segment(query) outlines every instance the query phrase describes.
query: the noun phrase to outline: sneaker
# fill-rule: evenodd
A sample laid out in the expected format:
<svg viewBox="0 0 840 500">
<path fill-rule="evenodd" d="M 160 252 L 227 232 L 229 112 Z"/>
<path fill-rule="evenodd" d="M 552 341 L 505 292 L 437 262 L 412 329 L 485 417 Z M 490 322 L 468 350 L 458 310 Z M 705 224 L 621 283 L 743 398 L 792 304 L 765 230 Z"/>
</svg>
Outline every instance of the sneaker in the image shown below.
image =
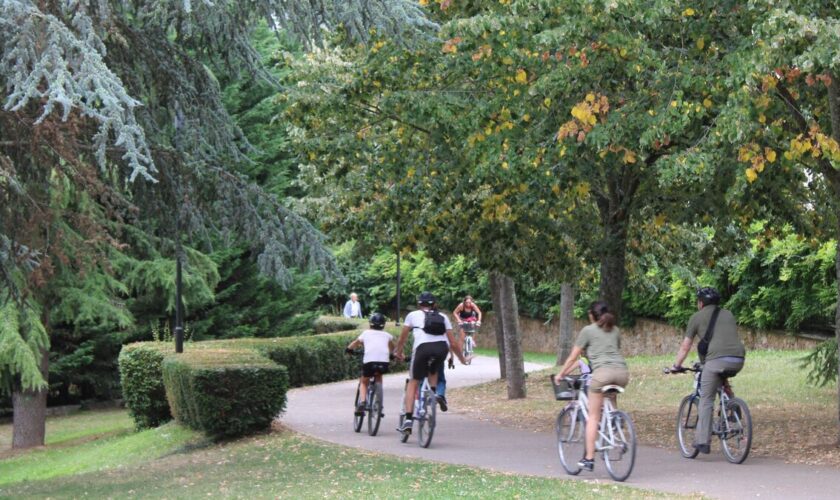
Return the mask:
<svg viewBox="0 0 840 500">
<path fill-rule="evenodd" d="M 579 461 L 577 465 L 582 469 L 588 471 L 593 471 L 594 467 L 594 460 L 592 459 L 588 459 L 584 458 Z"/>
<path fill-rule="evenodd" d="M 709 454 L 710 452 L 710 446 L 707 444 L 695 444 L 694 447 L 698 452 L 705 454 Z"/>
<path fill-rule="evenodd" d="M 446 412 L 448 409 L 447 401 L 444 395 L 437 395 L 436 398 L 442 412 Z"/>
<path fill-rule="evenodd" d="M 413 425 L 413 419 L 405 419 L 401 425 L 397 427 L 397 431 L 405 433 L 410 433 L 412 429 Z"/>
<path fill-rule="evenodd" d="M 357 416 L 361 416 L 365 415 L 366 403 L 362 402 L 360 403 L 359 403 L 356 409 L 355 414 Z"/>
</svg>

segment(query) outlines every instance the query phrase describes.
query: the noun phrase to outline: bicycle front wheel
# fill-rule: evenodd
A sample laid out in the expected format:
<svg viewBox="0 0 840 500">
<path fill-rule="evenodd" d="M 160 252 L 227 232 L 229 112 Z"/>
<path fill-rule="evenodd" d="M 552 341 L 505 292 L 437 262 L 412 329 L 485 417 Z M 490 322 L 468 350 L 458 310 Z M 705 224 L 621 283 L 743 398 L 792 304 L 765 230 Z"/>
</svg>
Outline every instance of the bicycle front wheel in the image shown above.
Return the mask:
<svg viewBox="0 0 840 500">
<path fill-rule="evenodd" d="M 605 433 L 610 439 L 609 448 L 605 450 L 603 455 L 609 475 L 616 481 L 620 482 L 626 480 L 633 470 L 636 453 L 636 436 L 635 427 L 629 415 L 621 411 L 615 411 L 609 420 L 612 430 Z"/>
<path fill-rule="evenodd" d="M 680 451 L 683 457 L 691 459 L 695 458 L 699 451 L 693 446 L 698 423 L 699 411 L 699 399 L 693 395 L 689 395 L 684 398 L 681 403 L 678 412 L 676 426 L 676 433 Z"/>
<path fill-rule="evenodd" d="M 354 405 L 354 431 L 358 433 L 361 429 L 363 424 L 364 417 L 363 413 L 359 414 L 360 390 L 360 385 L 357 389 Z"/>
<path fill-rule="evenodd" d="M 432 393 L 427 393 L 421 402 L 423 413 L 419 420 L 418 441 L 421 447 L 426 448 L 430 447 L 436 424 L 436 396 Z"/>
<path fill-rule="evenodd" d="M 723 415 L 720 420 L 720 437 L 723 451 L 728 461 L 735 464 L 744 463 L 750 451 L 752 438 L 752 428 L 751 415 L 745 401 L 738 398 L 732 398 L 726 403 L 725 412 L 725 419 Z"/>
<path fill-rule="evenodd" d="M 376 384 L 374 389 L 371 393 L 371 397 L 369 402 L 368 423 L 368 434 L 375 437 L 378 432 L 382 416 L 382 389 L 380 385 Z"/>
<path fill-rule="evenodd" d="M 578 461 L 584 458 L 585 450 L 585 426 L 586 422 L 582 413 L 575 407 L 562 409 L 557 418 L 555 427 L 557 438 L 557 442 L 558 452 L 561 464 L 568 474 L 573 475 L 577 475 L 581 470 L 578 465 Z"/>
</svg>

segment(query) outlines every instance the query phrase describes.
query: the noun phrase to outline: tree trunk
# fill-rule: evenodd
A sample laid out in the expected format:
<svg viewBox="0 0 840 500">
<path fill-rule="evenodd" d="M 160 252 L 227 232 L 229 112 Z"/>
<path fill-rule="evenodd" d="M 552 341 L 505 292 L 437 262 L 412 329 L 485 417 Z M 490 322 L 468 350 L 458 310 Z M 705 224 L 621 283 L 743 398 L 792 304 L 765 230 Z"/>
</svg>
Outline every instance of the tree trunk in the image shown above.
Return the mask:
<svg viewBox="0 0 840 500">
<path fill-rule="evenodd" d="M 502 285 L 501 289 L 504 330 L 504 338 L 508 399 L 515 399 L 526 398 L 524 362 L 521 344 L 521 333 L 519 327 L 518 307 L 514 281 L 510 276 L 501 275 Z"/>
<path fill-rule="evenodd" d="M 21 449 L 45 445 L 45 429 L 47 394 L 47 389 L 37 391 L 14 391 L 12 396 L 13 410 L 13 435 L 12 448 Z M 41 371 L 46 381 L 48 375 L 49 353 L 47 349 L 42 353 L 41 366 Z"/>
<path fill-rule="evenodd" d="M 493 308 L 496 317 L 495 326 L 495 332 L 498 355 L 500 367 L 500 379 L 506 379 L 506 361 L 504 339 L 504 328 L 503 321 L 504 315 L 503 311 L 501 286 L 502 282 L 501 276 L 495 272 L 491 272 L 489 278 Z"/>
<path fill-rule="evenodd" d="M 837 297 L 840 298 L 840 220 L 837 221 L 836 247 L 835 268 L 837 284 Z M 837 399 L 838 405 L 837 422 L 837 439 L 836 446 L 840 447 L 840 346 L 837 351 L 838 361 L 837 368 L 838 372 L 837 385 Z M 839 347 L 840 345 L 840 300 L 838 300 L 838 305 L 835 312 L 835 336 Z"/>
<path fill-rule="evenodd" d="M 559 336 L 557 352 L 557 360 L 556 364 L 560 366 L 565 362 L 571 352 L 573 342 L 574 330 L 574 287 L 569 283 L 561 283 L 561 297 L 559 327 Z"/>
<path fill-rule="evenodd" d="M 622 297 L 625 285 L 626 275 L 626 254 L 627 234 L 629 219 L 625 218 L 610 218 L 606 222 L 604 229 L 605 230 L 600 266 L 600 284 L 599 291 L 601 300 L 605 301 L 614 314 L 617 320 L 621 316 L 622 306 Z"/>
</svg>

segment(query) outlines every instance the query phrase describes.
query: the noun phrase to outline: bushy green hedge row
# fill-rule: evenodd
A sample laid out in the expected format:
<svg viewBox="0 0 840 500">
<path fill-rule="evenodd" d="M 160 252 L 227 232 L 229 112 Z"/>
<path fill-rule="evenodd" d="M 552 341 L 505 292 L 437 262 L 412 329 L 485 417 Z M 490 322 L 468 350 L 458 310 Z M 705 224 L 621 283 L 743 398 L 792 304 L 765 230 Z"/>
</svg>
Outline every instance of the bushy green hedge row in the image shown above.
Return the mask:
<svg viewBox="0 0 840 500">
<path fill-rule="evenodd" d="M 222 352 L 240 352 L 235 359 L 256 359 L 247 356 L 261 356 L 264 363 L 267 359 L 286 368 L 283 378 L 287 386 L 298 387 L 355 378 L 359 375 L 360 357 L 345 355 L 344 348 L 359 335 L 359 330 L 304 337 L 232 339 L 187 343 L 184 354 L 175 355 L 172 343 L 159 342 L 143 342 L 126 345 L 120 355 L 120 370 L 125 401 L 138 428 L 155 426 L 171 418 L 170 406 L 173 400 L 167 401 L 167 390 L 172 391 L 176 382 L 181 392 L 185 386 L 183 379 L 179 378 L 177 383 L 174 377 L 186 377 L 179 371 L 187 368 L 172 366 L 165 385 L 164 366 L 184 358 L 184 364 L 208 369 L 218 361 L 220 369 L 227 364 L 224 358 L 213 353 Z M 215 378 L 220 382 L 222 375 L 233 377 L 231 384 L 239 384 L 244 376 L 228 370 Z M 193 396 L 180 396 L 174 393 L 177 398 L 178 411 L 172 405 L 172 412 L 180 411 Z M 405 363 L 393 362 L 392 371 L 406 370 Z M 396 337 L 398 333 L 395 327 L 387 330 Z M 202 389 L 205 393 L 210 389 Z"/>
<path fill-rule="evenodd" d="M 162 367 L 165 356 L 174 350 L 172 343 L 164 342 L 141 342 L 123 346 L 119 356 L 119 369 L 124 401 L 138 429 L 155 427 L 171 419 L 170 409 L 166 399 L 166 393 L 163 381 Z"/>
<path fill-rule="evenodd" d="M 251 349 L 204 348 L 166 357 L 163 363 L 163 377 L 168 402 L 173 415 L 177 421 L 213 437 L 228 437 L 239 436 L 268 428 L 275 417 L 285 408 L 288 379 L 286 367 L 275 364 Z"/>
<path fill-rule="evenodd" d="M 368 319 L 360 319 L 346 318 L 339 316 L 321 316 L 314 321 L 314 329 L 317 334 L 343 332 L 358 329 L 362 329 L 367 327 L 368 323 Z"/>
</svg>

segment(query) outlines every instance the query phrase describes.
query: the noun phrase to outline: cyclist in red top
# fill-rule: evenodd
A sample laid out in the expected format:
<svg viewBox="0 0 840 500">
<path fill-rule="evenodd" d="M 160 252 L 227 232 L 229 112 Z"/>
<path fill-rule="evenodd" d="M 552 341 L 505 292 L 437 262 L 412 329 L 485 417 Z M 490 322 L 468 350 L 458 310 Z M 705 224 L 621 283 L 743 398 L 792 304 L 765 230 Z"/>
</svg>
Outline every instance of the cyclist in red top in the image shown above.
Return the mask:
<svg viewBox="0 0 840 500">
<path fill-rule="evenodd" d="M 474 303 L 471 295 L 466 295 L 463 301 L 454 309 L 452 313 L 455 320 L 459 326 L 461 346 L 463 345 L 465 340 L 465 332 L 463 328 L 463 323 L 470 322 L 474 322 L 476 327 L 480 327 L 481 323 L 482 313 L 478 306 Z"/>
</svg>

